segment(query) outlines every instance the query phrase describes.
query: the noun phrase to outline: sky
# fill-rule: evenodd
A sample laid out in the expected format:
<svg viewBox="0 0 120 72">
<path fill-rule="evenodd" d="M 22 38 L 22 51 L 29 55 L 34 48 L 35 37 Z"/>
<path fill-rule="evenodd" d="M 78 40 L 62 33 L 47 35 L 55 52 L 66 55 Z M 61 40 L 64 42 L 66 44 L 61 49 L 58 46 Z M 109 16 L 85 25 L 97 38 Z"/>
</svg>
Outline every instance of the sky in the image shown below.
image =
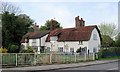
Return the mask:
<svg viewBox="0 0 120 72">
<path fill-rule="evenodd" d="M 38 0 L 31 1 L 33 0 L 26 1 L 20 0 L 22 1 L 17 1 L 12 3 L 19 7 L 20 7 L 20 10 L 21 8 L 23 14 L 27 14 L 31 18 L 39 25 L 44 25 L 47 20 L 54 19 L 58 21 L 61 25 L 62 27 L 66 28 L 75 27 L 75 18 L 76 16 L 80 16 L 81 19 L 82 17 L 85 21 L 85 25 L 98 25 L 103 22 L 112 23 L 116 24 L 117 26 L 118 24 L 118 4 L 117 0 L 114 1 L 116 2 L 112 2 L 112 0 L 106 1 L 107 2 L 94 1 L 94 0 L 90 2 L 86 0 L 85 1 L 87 2 L 80 1 L 76 1 L 76 0 L 72 2 L 67 1 L 65 2 L 63 1 L 57 2 L 53 0 L 49 1 L 50 2 L 45 2 L 46 0 L 42 1 L 44 0 L 36 1 Z"/>
</svg>

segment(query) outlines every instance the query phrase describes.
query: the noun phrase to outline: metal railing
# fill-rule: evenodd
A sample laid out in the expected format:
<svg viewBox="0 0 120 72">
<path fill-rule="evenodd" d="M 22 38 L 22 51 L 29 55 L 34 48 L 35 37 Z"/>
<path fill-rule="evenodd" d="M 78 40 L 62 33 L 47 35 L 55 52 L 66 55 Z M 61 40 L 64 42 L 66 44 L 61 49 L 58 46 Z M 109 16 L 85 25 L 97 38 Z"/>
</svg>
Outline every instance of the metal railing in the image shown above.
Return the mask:
<svg viewBox="0 0 120 72">
<path fill-rule="evenodd" d="M 0 53 L 0 56 L 2 56 L 0 60 L 1 60 L 3 61 L 0 61 L 0 65 L 1 64 L 5 66 L 7 65 L 8 66 L 12 66 L 10 65 L 14 66 L 27 65 L 36 65 L 49 64 L 60 63 L 58 64 L 63 63 L 71 63 L 84 61 L 95 60 L 95 55 L 94 53 L 86 54 L 81 54 L 81 55 L 77 53 L 72 54 L 58 53 L 43 53 L 39 54 L 31 53 Z"/>
</svg>

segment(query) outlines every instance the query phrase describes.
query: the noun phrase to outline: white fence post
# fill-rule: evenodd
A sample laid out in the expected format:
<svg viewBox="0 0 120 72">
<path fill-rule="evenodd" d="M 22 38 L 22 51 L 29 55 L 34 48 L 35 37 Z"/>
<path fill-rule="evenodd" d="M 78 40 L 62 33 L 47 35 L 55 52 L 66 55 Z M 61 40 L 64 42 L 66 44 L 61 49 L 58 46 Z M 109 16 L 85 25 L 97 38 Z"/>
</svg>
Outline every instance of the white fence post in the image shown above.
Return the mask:
<svg viewBox="0 0 120 72">
<path fill-rule="evenodd" d="M 93 60 L 95 60 L 95 53 L 93 53 Z"/>
<path fill-rule="evenodd" d="M 18 57 L 17 53 L 15 54 L 16 58 L 16 67 L 18 64 Z"/>
<path fill-rule="evenodd" d="M 50 64 L 52 64 L 52 53 L 50 53 Z"/>
<path fill-rule="evenodd" d="M 76 52 L 75 54 L 75 63 L 76 61 Z"/>
</svg>

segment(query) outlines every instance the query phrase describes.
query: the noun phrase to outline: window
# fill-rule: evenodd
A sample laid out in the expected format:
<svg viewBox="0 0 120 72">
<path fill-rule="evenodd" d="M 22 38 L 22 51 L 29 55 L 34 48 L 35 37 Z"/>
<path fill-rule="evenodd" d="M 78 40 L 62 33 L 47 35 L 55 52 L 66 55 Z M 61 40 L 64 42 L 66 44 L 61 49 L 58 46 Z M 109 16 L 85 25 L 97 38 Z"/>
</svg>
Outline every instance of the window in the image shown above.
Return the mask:
<svg viewBox="0 0 120 72">
<path fill-rule="evenodd" d="M 58 52 L 63 52 L 63 47 L 58 47 Z"/>
<path fill-rule="evenodd" d="M 79 41 L 79 44 L 82 45 L 83 45 L 83 41 Z"/>
<path fill-rule="evenodd" d="M 70 48 L 70 52 L 73 53 L 74 52 L 74 48 Z"/>
<path fill-rule="evenodd" d="M 93 52 L 96 53 L 96 48 L 93 48 Z"/>
<path fill-rule="evenodd" d="M 93 40 L 97 40 L 97 35 L 95 34 L 93 34 Z"/>
<path fill-rule="evenodd" d="M 36 46 L 36 39 L 33 39 L 32 42 L 32 46 Z"/>
</svg>

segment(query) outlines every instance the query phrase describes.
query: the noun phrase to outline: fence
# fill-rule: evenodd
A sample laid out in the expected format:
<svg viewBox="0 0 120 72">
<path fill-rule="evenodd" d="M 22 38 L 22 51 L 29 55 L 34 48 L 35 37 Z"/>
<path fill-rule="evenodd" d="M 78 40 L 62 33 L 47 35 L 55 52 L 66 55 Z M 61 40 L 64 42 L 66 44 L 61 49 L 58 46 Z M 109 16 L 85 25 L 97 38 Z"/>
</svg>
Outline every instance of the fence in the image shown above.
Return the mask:
<svg viewBox="0 0 120 72">
<path fill-rule="evenodd" d="M 95 56 L 94 53 L 87 54 L 83 54 L 81 55 L 76 53 L 72 54 L 58 53 L 43 53 L 39 54 L 29 53 L 2 53 L 0 54 L 2 57 L 2 59 L 0 59 L 1 60 L 3 61 L 0 61 L 3 66 L 13 66 L 28 65 L 38 65 L 47 64 L 62 63 L 68 63 L 79 62 L 84 61 L 95 60 Z"/>
</svg>

